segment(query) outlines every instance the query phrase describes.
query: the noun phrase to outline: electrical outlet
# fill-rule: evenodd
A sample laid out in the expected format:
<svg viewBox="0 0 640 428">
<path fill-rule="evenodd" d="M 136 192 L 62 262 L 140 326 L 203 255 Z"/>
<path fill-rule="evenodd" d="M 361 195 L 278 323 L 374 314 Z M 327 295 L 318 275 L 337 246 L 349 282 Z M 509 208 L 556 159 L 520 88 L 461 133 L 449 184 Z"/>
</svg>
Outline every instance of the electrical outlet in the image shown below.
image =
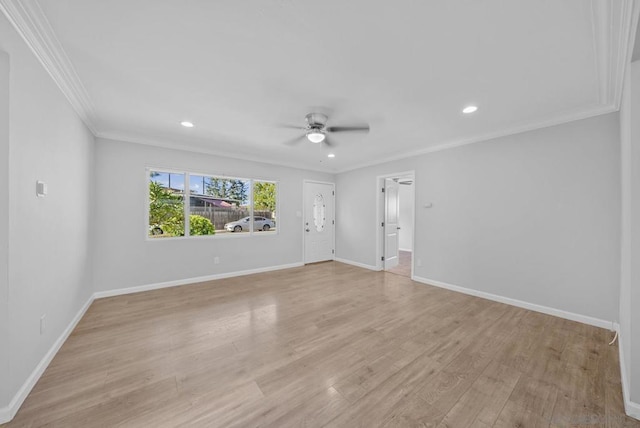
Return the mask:
<svg viewBox="0 0 640 428">
<path fill-rule="evenodd" d="M 43 314 L 40 319 L 40 334 L 42 335 L 45 331 L 45 326 L 46 314 Z"/>
<path fill-rule="evenodd" d="M 215 258 L 214 256 L 214 264 L 216 265 L 220 263 L 220 259 L 217 255 Z"/>
<path fill-rule="evenodd" d="M 421 259 L 417 259 L 417 265 L 418 267 L 422 267 L 422 261 Z"/>
</svg>

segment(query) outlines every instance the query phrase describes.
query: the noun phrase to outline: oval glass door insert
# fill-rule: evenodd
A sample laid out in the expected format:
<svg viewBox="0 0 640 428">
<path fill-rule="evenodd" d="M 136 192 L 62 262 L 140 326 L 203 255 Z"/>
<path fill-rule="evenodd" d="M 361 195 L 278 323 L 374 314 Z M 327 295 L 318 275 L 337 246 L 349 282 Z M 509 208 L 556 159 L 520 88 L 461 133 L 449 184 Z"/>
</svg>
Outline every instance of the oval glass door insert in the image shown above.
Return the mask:
<svg viewBox="0 0 640 428">
<path fill-rule="evenodd" d="M 325 224 L 325 207 L 323 195 L 321 193 L 317 193 L 314 199 L 313 210 L 313 219 L 315 227 L 318 232 L 322 232 L 324 228 Z"/>
</svg>

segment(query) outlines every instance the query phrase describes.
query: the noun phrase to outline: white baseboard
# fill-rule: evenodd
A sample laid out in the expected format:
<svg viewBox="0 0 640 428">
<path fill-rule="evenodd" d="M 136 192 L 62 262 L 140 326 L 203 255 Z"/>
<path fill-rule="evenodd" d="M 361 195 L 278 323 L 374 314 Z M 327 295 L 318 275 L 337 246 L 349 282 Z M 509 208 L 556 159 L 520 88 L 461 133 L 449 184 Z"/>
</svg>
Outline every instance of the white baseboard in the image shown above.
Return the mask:
<svg viewBox="0 0 640 428">
<path fill-rule="evenodd" d="M 267 267 L 247 270 L 224 273 L 184 279 L 164 282 L 111 290 L 95 292 L 94 296 L 96 299 L 153 290 L 184 285 L 197 283 L 220 279 L 228 278 L 266 272 L 299 267 L 305 265 L 301 262 L 289 264 Z"/>
<path fill-rule="evenodd" d="M 8 406 L 0 408 L 0 424 L 7 423 L 13 419 L 26 398 L 66 340 L 87 311 L 94 299 L 93 294 L 81 308 L 39 363 L 10 402 Z"/>
<path fill-rule="evenodd" d="M 538 312 L 594 326 L 611 330 L 614 326 L 613 322 L 592 317 L 545 306 L 535 304 L 523 301 L 476 290 L 416 276 L 411 279 L 418 282 L 482 298 Z"/>
<path fill-rule="evenodd" d="M 15 412 L 13 415 L 12 413 L 9 406 L 5 406 L 5 407 L 0 408 L 0 424 L 3 424 L 11 421 L 15 415 Z"/>
<path fill-rule="evenodd" d="M 345 259 L 339 258 L 335 258 L 335 261 L 351 265 L 358 267 L 375 271 L 379 271 L 382 270 L 378 267 L 361 263 Z"/>
<path fill-rule="evenodd" d="M 615 324 L 616 331 L 618 332 L 618 339 L 619 357 L 621 377 L 623 400 L 626 414 L 631 417 L 640 420 L 640 404 L 631 401 L 629 387 L 627 380 L 627 372 L 623 349 L 623 343 L 619 324 Z"/>
<path fill-rule="evenodd" d="M 399 248 L 399 251 L 410 252 L 412 252 L 412 249 L 409 249 Z"/>
</svg>

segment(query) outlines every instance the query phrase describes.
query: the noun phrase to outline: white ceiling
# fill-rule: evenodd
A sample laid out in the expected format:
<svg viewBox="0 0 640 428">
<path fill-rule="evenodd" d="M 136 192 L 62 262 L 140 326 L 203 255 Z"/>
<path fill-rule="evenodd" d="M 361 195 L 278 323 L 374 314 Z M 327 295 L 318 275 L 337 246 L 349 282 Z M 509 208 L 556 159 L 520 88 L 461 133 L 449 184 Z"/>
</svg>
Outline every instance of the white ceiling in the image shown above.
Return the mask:
<svg viewBox="0 0 640 428">
<path fill-rule="evenodd" d="M 415 0 L 387 1 L 227 0 L 221 1 L 113 0 L 1 0 L 6 3 L 22 3 L 25 13 L 41 14 L 38 31 L 47 35 L 50 53 L 69 65 L 68 73 L 85 118 L 97 135 L 165 146 L 225 154 L 330 171 L 341 171 L 406 155 L 553 124 L 618 109 L 621 59 L 629 50 L 618 42 L 632 30 L 629 1 L 586 0 L 454 0 L 431 2 Z M 327 159 L 328 148 L 305 141 L 294 147 L 282 144 L 296 135 L 296 130 L 278 128 L 283 123 L 303 126 L 306 112 L 320 111 L 329 115 L 329 126 L 370 123 L 370 134 L 333 135 L 335 159 Z M 462 107 L 476 103 L 480 110 L 472 115 L 461 115 Z M 191 120 L 196 126 L 191 130 L 179 126 L 180 120 Z"/>
</svg>

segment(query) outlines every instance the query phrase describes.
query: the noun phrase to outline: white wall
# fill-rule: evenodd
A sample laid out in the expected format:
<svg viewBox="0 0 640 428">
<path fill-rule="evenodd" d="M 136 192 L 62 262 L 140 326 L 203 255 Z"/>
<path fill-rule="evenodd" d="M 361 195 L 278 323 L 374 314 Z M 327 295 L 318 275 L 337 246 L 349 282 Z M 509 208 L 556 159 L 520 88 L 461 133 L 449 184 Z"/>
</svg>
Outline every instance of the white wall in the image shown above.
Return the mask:
<svg viewBox="0 0 640 428">
<path fill-rule="evenodd" d="M 0 403 L 0 412 L 6 407 L 93 292 L 90 273 L 92 216 L 91 209 L 93 150 L 94 138 L 80 120 L 58 88 L 4 16 L 0 14 L 0 50 L 8 53 L 10 62 L 9 185 L 9 206 L 8 318 L 9 338 L 1 344 L 9 353 L 9 376 L 3 376 L 0 382 L 7 390 Z M 48 182 L 49 194 L 46 198 L 37 198 L 35 194 L 36 179 Z M 46 313 L 46 331 L 40 335 L 40 316 Z"/>
<path fill-rule="evenodd" d="M 97 198 L 96 225 L 118 225 L 96 236 L 96 253 L 94 269 L 94 282 L 98 291 L 103 291 L 282 265 L 302 263 L 302 220 L 295 213 L 302 210 L 303 179 L 334 181 L 333 175 L 234 159 L 115 141 L 97 139 L 96 194 L 111 196 Z M 239 236 L 223 237 L 205 237 L 193 239 L 168 239 L 146 240 L 147 226 L 145 200 L 148 189 L 145 167 L 164 168 L 194 172 L 274 180 L 279 182 L 277 234 L 257 234 L 253 237 Z M 220 264 L 213 265 L 214 257 L 220 257 Z"/>
<path fill-rule="evenodd" d="M 399 227 L 401 228 L 399 232 L 399 248 L 402 250 L 411 250 L 413 246 L 413 228 L 414 206 L 413 200 L 414 198 L 414 188 L 413 184 L 409 185 L 401 184 L 399 187 Z"/>
<path fill-rule="evenodd" d="M 640 61 L 632 64 L 631 71 L 632 90 L 631 133 L 631 152 L 630 157 L 632 161 L 631 180 L 631 216 L 632 220 L 630 234 L 632 251 L 631 258 L 631 291 L 630 296 L 631 332 L 631 354 L 629 362 L 629 367 L 631 372 L 630 393 L 630 400 L 635 403 L 640 403 L 640 270 Z"/>
<path fill-rule="evenodd" d="M 617 319 L 620 253 L 620 150 L 618 113 L 593 118 L 342 173 L 337 175 L 337 257 L 372 266 L 376 266 L 376 176 L 400 171 L 415 170 L 416 204 L 414 255 L 416 276 L 609 321 Z M 423 208 L 428 201 L 434 204 L 431 209 Z"/>
<path fill-rule="evenodd" d="M 622 170 L 622 273 L 620 291 L 620 323 L 621 333 L 620 337 L 625 370 L 622 374 L 623 380 L 628 387 L 627 400 L 636 403 L 635 416 L 640 417 L 640 366 L 640 296 L 640 228 L 640 62 L 633 62 L 627 70 L 621 110 Z"/>
<path fill-rule="evenodd" d="M 9 208 L 8 204 L 9 196 L 9 67 L 9 57 L 7 53 L 0 51 L 0 408 L 9 401 L 9 348 L 8 301 L 8 265 L 9 247 L 8 243 L 9 221 Z"/>
</svg>

